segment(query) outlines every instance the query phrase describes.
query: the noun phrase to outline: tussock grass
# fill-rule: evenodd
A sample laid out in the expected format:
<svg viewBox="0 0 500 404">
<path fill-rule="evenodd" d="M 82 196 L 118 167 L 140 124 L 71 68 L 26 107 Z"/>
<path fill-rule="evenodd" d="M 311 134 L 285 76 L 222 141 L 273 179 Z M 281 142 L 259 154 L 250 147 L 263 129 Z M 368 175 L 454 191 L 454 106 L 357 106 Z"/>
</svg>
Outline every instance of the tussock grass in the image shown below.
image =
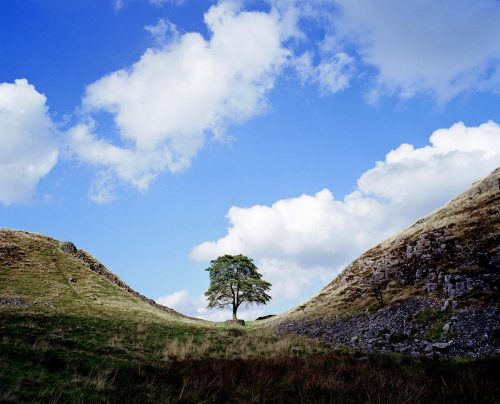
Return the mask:
<svg viewBox="0 0 500 404">
<path fill-rule="evenodd" d="M 243 359 L 260 358 L 281 358 L 305 355 L 313 355 L 332 351 L 317 340 L 302 336 L 294 335 L 286 335 L 279 338 L 272 330 L 266 329 L 248 331 L 232 330 L 222 330 L 217 333 L 205 335 L 201 340 L 190 336 L 187 340 L 176 340 L 167 342 L 163 354 L 166 361 L 214 358 L 231 359 L 239 358 Z"/>
</svg>

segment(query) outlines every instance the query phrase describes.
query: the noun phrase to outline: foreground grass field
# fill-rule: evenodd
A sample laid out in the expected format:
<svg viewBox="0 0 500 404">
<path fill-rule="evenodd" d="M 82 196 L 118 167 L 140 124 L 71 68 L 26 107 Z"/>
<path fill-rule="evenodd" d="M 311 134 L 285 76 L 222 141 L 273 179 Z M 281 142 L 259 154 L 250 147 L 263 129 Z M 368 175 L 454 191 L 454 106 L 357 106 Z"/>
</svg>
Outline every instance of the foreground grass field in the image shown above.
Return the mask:
<svg viewBox="0 0 500 404">
<path fill-rule="evenodd" d="M 298 402 L 365 403 L 500 403 L 500 360 L 492 358 L 479 361 L 438 361 L 398 356 L 366 355 L 332 349 L 315 340 L 295 335 L 279 336 L 274 333 L 271 322 L 255 322 L 243 327 L 231 327 L 192 319 L 160 306 L 138 294 L 89 254 L 70 245 L 38 234 L 0 229 L 0 402 L 78 403 L 83 402 L 182 402 L 186 403 L 219 402 L 289 403 Z"/>
<path fill-rule="evenodd" d="M 369 356 L 332 350 L 313 340 L 292 336 L 279 338 L 270 331 L 256 327 L 230 328 L 224 326 L 194 325 L 182 322 L 158 323 L 126 321 L 122 319 L 18 313 L 4 309 L 0 314 L 0 402 L 278 402 L 407 403 L 495 403 L 500 396 L 499 359 L 488 359 L 477 362 L 465 361 L 441 362 L 397 356 Z"/>
</svg>

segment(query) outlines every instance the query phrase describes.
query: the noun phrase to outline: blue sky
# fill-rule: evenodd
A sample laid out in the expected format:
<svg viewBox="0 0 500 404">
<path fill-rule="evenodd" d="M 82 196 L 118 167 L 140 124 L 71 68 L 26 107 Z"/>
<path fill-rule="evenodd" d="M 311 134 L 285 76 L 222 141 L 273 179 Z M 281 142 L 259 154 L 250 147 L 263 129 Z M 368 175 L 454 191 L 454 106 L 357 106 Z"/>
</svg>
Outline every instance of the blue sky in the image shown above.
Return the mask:
<svg viewBox="0 0 500 404">
<path fill-rule="evenodd" d="M 227 313 L 206 311 L 202 295 L 208 285 L 207 262 L 225 252 L 249 254 L 273 285 L 271 306 L 246 309 L 243 318 L 285 310 L 313 295 L 358 254 L 436 208 L 500 164 L 500 2 L 493 0 L 440 2 L 387 0 L 351 2 L 345 0 L 201 1 L 95 0 L 77 1 L 21 0 L 0 5 L 0 226 L 32 231 L 71 241 L 95 255 L 137 291 L 189 314 L 220 320 Z"/>
</svg>

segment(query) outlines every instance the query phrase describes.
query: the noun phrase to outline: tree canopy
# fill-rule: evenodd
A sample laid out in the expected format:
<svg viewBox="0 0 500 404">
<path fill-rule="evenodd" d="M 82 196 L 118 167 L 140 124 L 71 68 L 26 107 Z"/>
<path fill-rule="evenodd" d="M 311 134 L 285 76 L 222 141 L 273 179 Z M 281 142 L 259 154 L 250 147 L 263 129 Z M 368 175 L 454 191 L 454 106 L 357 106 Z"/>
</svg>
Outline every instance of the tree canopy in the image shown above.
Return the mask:
<svg viewBox="0 0 500 404">
<path fill-rule="evenodd" d="M 233 312 L 233 320 L 237 319 L 237 310 L 243 303 L 250 304 L 265 304 L 272 298 L 266 293 L 271 289 L 271 284 L 263 279 L 252 259 L 240 254 L 241 255 L 223 255 L 212 261 L 210 266 L 206 269 L 209 273 L 210 279 L 210 285 L 205 295 L 208 299 L 208 308 L 223 308 L 228 306 L 232 306 Z"/>
</svg>

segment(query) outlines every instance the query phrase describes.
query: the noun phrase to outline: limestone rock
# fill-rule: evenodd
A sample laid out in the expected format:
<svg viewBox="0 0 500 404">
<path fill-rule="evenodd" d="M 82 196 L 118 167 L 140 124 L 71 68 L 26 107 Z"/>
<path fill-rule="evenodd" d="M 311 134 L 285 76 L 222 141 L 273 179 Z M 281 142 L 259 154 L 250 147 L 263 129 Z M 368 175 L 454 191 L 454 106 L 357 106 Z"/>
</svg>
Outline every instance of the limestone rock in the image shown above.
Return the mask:
<svg viewBox="0 0 500 404">
<path fill-rule="evenodd" d="M 60 248 L 64 251 L 67 252 L 71 254 L 75 254 L 77 252 L 77 248 L 76 247 L 73 243 L 69 242 L 61 242 Z"/>
</svg>

